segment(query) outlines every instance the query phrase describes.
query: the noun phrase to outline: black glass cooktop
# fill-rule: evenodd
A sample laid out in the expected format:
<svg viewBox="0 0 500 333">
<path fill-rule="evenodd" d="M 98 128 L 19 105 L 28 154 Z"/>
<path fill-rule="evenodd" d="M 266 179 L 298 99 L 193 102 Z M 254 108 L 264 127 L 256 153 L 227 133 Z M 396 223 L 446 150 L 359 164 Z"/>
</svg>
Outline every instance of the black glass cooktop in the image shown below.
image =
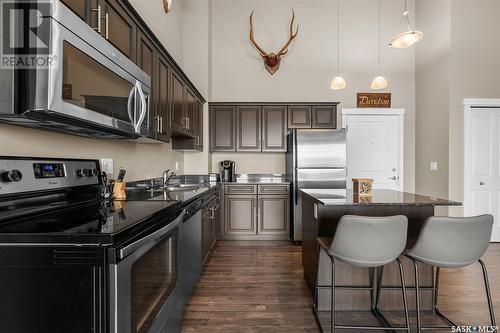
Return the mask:
<svg viewBox="0 0 500 333">
<path fill-rule="evenodd" d="M 67 207 L 62 208 L 63 203 L 53 204 L 55 208 L 44 213 L 38 213 L 29 217 L 12 219 L 7 219 L 8 209 L 0 210 L 0 243 L 37 242 L 75 243 L 110 244 L 125 236 L 151 226 L 155 223 L 164 223 L 168 216 L 174 213 L 182 207 L 182 203 L 178 201 L 163 201 L 145 202 L 133 201 L 129 202 L 117 201 L 93 201 L 87 203 L 75 205 L 67 203 Z"/>
</svg>

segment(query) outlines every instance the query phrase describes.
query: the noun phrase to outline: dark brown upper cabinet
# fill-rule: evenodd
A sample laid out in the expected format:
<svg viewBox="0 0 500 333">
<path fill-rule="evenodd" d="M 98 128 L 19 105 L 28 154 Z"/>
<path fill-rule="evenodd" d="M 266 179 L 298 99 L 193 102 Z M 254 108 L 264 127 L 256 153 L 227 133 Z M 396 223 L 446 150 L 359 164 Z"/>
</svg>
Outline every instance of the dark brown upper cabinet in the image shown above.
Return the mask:
<svg viewBox="0 0 500 333">
<path fill-rule="evenodd" d="M 311 128 L 312 123 L 311 122 L 311 115 L 312 107 L 303 105 L 290 105 L 288 108 L 288 128 Z"/>
<path fill-rule="evenodd" d="M 237 151 L 246 152 L 260 152 L 262 148 L 261 131 L 261 106 L 239 106 L 237 109 L 237 131 L 236 129 L 237 137 Z"/>
<path fill-rule="evenodd" d="M 196 121 L 197 126 L 197 130 L 195 132 L 196 136 L 195 137 L 195 149 L 200 150 L 198 151 L 203 151 L 204 146 L 203 133 L 204 135 L 203 126 L 204 123 L 203 118 L 204 120 L 203 111 L 203 103 L 198 99 L 196 99 L 195 105 L 197 118 Z"/>
<path fill-rule="evenodd" d="M 64 4 L 83 20 L 88 24 L 96 29 L 97 31 L 98 0 L 60 0 Z"/>
<path fill-rule="evenodd" d="M 154 82 L 155 70 L 155 48 L 153 42 L 143 33 L 140 30 L 137 35 L 137 65 L 146 73 L 151 76 L 151 81 Z"/>
<path fill-rule="evenodd" d="M 151 93 L 150 98 L 151 116 L 150 120 L 156 133 L 156 139 L 165 142 L 169 142 L 171 138 L 173 149 L 190 150 L 203 150 L 203 106 L 205 102 L 203 97 L 138 14 L 132 5 L 126 0 L 60 0 L 64 4 L 103 37 L 137 65 L 151 77 Z"/>
<path fill-rule="evenodd" d="M 101 34 L 112 44 L 130 59 L 135 60 L 136 50 L 136 24 L 132 18 L 117 0 L 100 0 L 99 2 L 103 10 L 103 17 L 101 17 L 103 27 L 101 30 Z"/>
<path fill-rule="evenodd" d="M 164 56 L 158 54 L 157 59 L 157 69 L 155 90 L 154 95 L 156 99 L 156 116 L 155 120 L 156 138 L 161 141 L 166 142 L 170 142 L 170 66 Z"/>
<path fill-rule="evenodd" d="M 236 128 L 236 106 L 217 106 L 210 106 L 210 110 L 209 114 L 210 118 L 210 150 L 213 152 L 217 151 L 232 152 L 236 152 L 236 134 L 235 136 Z"/>
<path fill-rule="evenodd" d="M 332 129 L 336 128 L 336 105 L 316 105 L 312 107 L 312 128 L 321 128 Z"/>
<path fill-rule="evenodd" d="M 184 119 L 185 129 L 191 136 L 195 137 L 198 129 L 197 120 L 196 98 L 194 94 L 191 89 L 187 88 L 185 90 L 186 95 L 185 98 Z"/>
<path fill-rule="evenodd" d="M 171 87 L 172 91 L 171 96 L 172 100 L 171 101 L 172 105 L 171 110 L 171 131 L 178 133 L 185 133 L 185 124 L 186 124 L 184 115 L 185 103 L 184 101 L 185 97 L 184 89 L 185 90 L 184 84 L 180 77 L 173 71 L 171 74 Z"/>
<path fill-rule="evenodd" d="M 262 106 L 262 152 L 286 152 L 287 149 L 286 144 L 287 122 L 287 105 L 274 105 L 270 106 Z"/>
</svg>

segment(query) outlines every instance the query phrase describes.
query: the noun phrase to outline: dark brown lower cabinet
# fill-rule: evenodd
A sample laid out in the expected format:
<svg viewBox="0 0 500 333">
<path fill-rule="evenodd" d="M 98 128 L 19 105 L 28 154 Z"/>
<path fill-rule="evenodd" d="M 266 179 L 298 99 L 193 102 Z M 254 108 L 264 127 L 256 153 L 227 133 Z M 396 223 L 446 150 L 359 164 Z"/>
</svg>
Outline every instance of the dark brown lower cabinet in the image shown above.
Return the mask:
<svg viewBox="0 0 500 333">
<path fill-rule="evenodd" d="M 259 227 L 258 231 L 259 234 L 268 235 L 280 235 L 289 236 L 289 195 L 259 195 L 258 218 Z"/>
<path fill-rule="evenodd" d="M 256 211 L 257 213 L 257 196 L 253 195 L 230 194 L 225 196 L 225 235 L 257 235 L 257 228 L 256 224 L 257 218 Z"/>
<path fill-rule="evenodd" d="M 228 194 L 228 192 L 235 193 L 239 192 L 235 190 L 239 186 L 246 189 L 249 185 L 242 185 L 232 184 L 224 186 L 230 188 L 230 192 L 226 187 L 224 200 L 224 216 L 220 219 L 224 221 L 224 238 L 235 240 L 285 240 L 289 239 L 289 185 L 251 185 L 260 189 L 254 190 L 254 194 Z M 261 193 L 271 193 L 269 194 L 259 194 Z M 242 190 L 241 193 L 246 192 Z"/>
</svg>

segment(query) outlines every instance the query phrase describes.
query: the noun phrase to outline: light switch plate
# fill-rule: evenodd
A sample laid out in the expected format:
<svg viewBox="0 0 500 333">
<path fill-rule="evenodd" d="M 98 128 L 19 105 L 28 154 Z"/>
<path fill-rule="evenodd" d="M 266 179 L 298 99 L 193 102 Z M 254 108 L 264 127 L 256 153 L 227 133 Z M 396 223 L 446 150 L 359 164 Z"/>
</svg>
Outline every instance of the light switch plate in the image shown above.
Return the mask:
<svg viewBox="0 0 500 333">
<path fill-rule="evenodd" d="M 434 162 L 430 162 L 430 170 L 433 171 L 437 171 L 438 169 L 438 162 L 432 161 Z"/>
<path fill-rule="evenodd" d="M 113 166 L 114 162 L 112 158 L 101 158 L 101 171 L 105 172 L 108 175 L 113 174 L 114 167 Z"/>
</svg>

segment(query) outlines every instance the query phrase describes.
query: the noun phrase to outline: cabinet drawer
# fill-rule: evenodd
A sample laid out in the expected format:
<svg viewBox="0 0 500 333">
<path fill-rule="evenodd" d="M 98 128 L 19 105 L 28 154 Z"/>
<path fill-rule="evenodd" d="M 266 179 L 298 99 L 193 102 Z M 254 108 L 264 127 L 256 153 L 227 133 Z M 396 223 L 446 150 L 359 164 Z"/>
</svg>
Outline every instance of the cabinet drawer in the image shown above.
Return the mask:
<svg viewBox="0 0 500 333">
<path fill-rule="evenodd" d="M 258 194 L 263 194 L 261 195 L 270 194 L 287 194 L 289 190 L 289 186 L 287 185 L 259 185 L 258 188 Z"/>
<path fill-rule="evenodd" d="M 257 194 L 257 186 L 255 185 L 225 185 L 225 193 L 228 194 Z"/>
</svg>

